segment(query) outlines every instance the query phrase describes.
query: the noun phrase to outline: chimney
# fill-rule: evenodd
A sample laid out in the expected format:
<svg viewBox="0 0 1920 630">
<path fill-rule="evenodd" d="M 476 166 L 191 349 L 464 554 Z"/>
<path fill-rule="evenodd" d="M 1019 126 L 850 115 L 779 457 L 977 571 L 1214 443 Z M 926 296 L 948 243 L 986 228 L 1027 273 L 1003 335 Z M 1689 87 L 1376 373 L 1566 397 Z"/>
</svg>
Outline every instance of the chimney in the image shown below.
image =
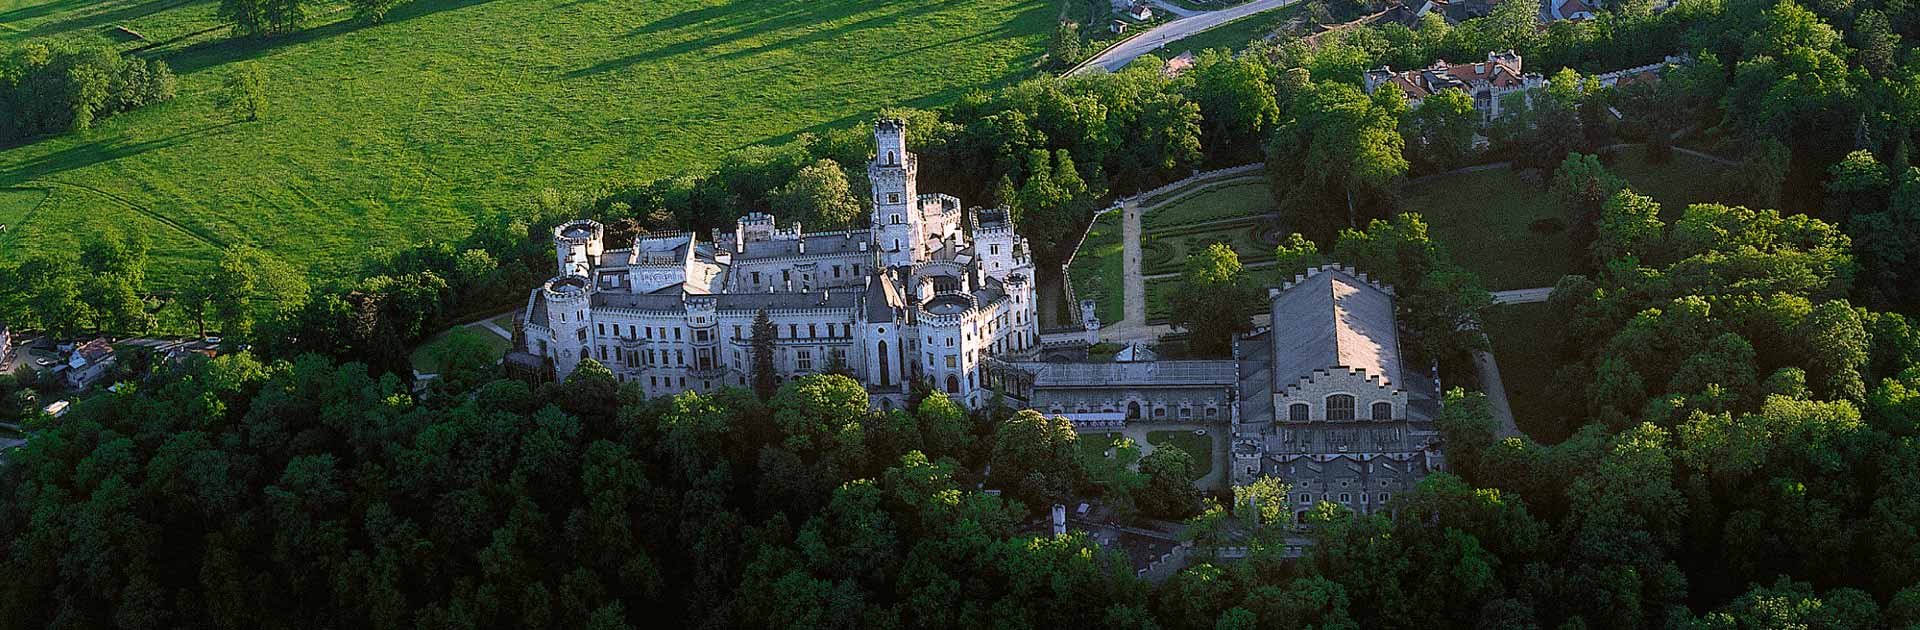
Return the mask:
<svg viewBox="0 0 1920 630">
<path fill-rule="evenodd" d="M 1065 536 L 1066 532 L 1066 512 L 1064 504 L 1056 504 L 1052 506 L 1051 514 L 1052 532 L 1055 537 Z"/>
<path fill-rule="evenodd" d="M 798 239 L 798 253 L 804 255 L 806 252 L 806 239 L 802 237 Z"/>
</svg>

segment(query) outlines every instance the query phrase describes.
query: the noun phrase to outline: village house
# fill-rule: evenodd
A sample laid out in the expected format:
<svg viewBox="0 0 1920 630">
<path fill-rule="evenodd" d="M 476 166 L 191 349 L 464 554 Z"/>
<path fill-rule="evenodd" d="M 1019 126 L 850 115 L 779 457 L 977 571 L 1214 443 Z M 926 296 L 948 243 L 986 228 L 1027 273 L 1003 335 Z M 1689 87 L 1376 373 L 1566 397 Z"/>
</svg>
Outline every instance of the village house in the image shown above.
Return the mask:
<svg viewBox="0 0 1920 630">
<path fill-rule="evenodd" d="M 72 389 L 79 390 L 87 389 L 103 378 L 115 362 L 114 349 L 104 338 L 97 338 L 74 348 L 68 363 L 66 377 L 68 384 Z"/>
<path fill-rule="evenodd" d="M 1137 21 L 1147 21 L 1152 19 L 1154 15 L 1151 5 L 1146 2 L 1142 1 L 1133 3 L 1127 10 L 1127 15 L 1131 18 Z"/>
<path fill-rule="evenodd" d="M 1442 59 L 1429 68 L 1396 72 L 1387 66 L 1364 73 L 1365 90 L 1371 94 L 1383 86 L 1393 86 L 1405 94 L 1409 107 L 1418 107 L 1425 98 L 1444 90 L 1453 89 L 1464 91 L 1472 97 L 1475 110 L 1481 113 L 1483 122 L 1492 121 L 1501 115 L 1501 102 L 1508 94 L 1523 93 L 1546 86 L 1546 79 L 1541 75 L 1523 73 L 1523 57 L 1511 50 L 1504 52 L 1490 52 L 1485 62 L 1468 64 L 1450 64 Z"/>
</svg>

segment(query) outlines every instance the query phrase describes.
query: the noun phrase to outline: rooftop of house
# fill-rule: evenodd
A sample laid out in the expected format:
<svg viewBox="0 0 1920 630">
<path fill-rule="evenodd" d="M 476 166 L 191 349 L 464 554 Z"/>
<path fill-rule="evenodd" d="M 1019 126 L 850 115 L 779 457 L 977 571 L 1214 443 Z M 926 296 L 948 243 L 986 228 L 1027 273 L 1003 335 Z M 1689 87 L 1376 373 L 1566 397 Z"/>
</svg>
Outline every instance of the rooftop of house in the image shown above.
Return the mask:
<svg viewBox="0 0 1920 630">
<path fill-rule="evenodd" d="M 1469 64 L 1451 64 L 1442 60 L 1427 68 L 1396 72 L 1386 68 L 1368 72 L 1375 78 L 1368 85 L 1374 85 L 1381 79 L 1398 87 L 1411 99 L 1421 99 L 1446 89 L 1470 89 L 1482 85 L 1494 88 L 1511 88 L 1525 85 L 1520 55 L 1509 53 L 1490 53 L 1487 61 Z"/>
<path fill-rule="evenodd" d="M 113 355 L 113 344 L 108 344 L 107 338 L 97 338 L 91 342 L 73 347 L 73 358 L 82 359 L 88 363 L 97 363 Z"/>
<path fill-rule="evenodd" d="M 1271 296 L 1273 374 L 1276 391 L 1317 370 L 1340 368 L 1364 371 L 1368 377 L 1378 377 L 1382 384 L 1400 388 L 1402 361 L 1391 291 L 1339 265 L 1329 265 L 1314 269 Z"/>
</svg>

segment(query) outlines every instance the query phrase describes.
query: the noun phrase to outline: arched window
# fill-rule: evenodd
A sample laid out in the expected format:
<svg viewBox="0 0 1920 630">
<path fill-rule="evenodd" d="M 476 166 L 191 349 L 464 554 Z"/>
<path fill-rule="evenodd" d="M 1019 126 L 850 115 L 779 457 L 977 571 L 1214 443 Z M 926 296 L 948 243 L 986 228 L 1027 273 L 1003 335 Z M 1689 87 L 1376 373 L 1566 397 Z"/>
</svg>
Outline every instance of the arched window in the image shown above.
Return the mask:
<svg viewBox="0 0 1920 630">
<path fill-rule="evenodd" d="M 1294 403 L 1289 406 L 1289 421 L 1304 422 L 1309 420 L 1310 406 L 1305 403 Z"/>
<path fill-rule="evenodd" d="M 891 400 L 882 398 L 881 402 L 881 406 L 883 411 L 892 411 L 892 407 Z"/>
<path fill-rule="evenodd" d="M 1391 402 L 1376 402 L 1371 405 L 1371 418 L 1374 420 L 1391 420 L 1393 411 Z"/>
<path fill-rule="evenodd" d="M 946 378 L 946 391 L 950 394 L 959 394 L 959 380 L 955 375 L 949 374 Z"/>
<path fill-rule="evenodd" d="M 898 165 L 896 153 L 893 151 L 888 151 L 887 156 L 887 165 Z"/>
<path fill-rule="evenodd" d="M 1326 416 L 1328 421 L 1350 421 L 1355 419 L 1355 400 L 1353 396 L 1344 394 L 1336 394 L 1326 397 Z"/>
<path fill-rule="evenodd" d="M 878 341 L 877 350 L 879 373 L 879 382 L 882 387 L 887 387 L 891 385 L 891 378 L 889 360 L 886 340 Z"/>
</svg>

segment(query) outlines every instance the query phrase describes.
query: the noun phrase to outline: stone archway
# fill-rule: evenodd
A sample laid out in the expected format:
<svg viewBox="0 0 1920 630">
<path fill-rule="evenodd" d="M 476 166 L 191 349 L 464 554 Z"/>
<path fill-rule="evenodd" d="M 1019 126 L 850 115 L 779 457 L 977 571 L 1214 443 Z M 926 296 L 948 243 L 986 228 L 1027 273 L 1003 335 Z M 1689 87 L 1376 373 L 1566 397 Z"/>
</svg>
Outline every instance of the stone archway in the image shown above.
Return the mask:
<svg viewBox="0 0 1920 630">
<path fill-rule="evenodd" d="M 1140 403 L 1137 401 L 1129 401 L 1127 409 L 1127 419 L 1132 420 L 1142 419 L 1142 409 Z"/>
</svg>

